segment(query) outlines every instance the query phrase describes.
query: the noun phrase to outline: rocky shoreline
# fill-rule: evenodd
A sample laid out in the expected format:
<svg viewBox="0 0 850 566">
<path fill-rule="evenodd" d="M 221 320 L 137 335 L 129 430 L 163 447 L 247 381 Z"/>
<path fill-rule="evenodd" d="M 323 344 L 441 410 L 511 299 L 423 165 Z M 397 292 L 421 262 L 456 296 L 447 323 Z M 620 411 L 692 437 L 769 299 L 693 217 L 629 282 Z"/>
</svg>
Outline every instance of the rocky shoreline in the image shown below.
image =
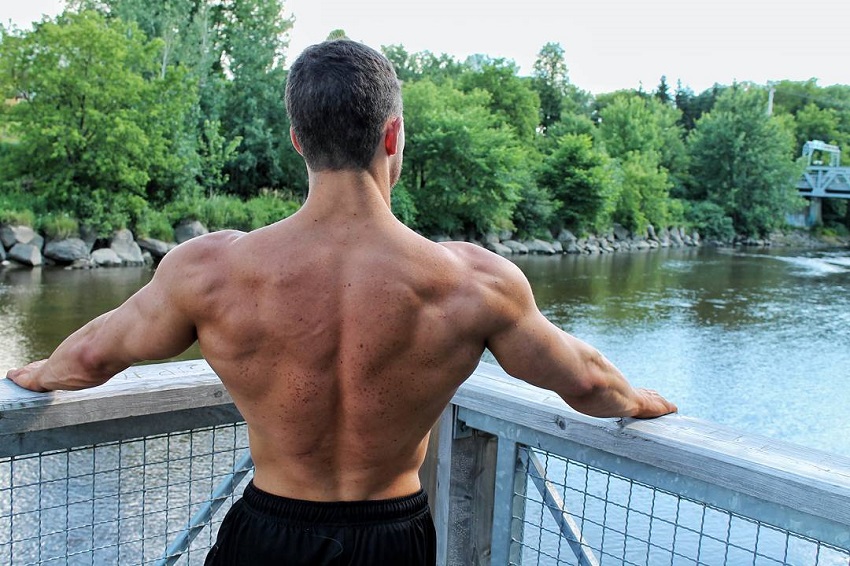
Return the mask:
<svg viewBox="0 0 850 566">
<path fill-rule="evenodd" d="M 48 240 L 29 226 L 0 224 L 0 265 L 30 267 L 49 265 L 63 266 L 68 269 L 84 269 L 152 264 L 157 263 L 172 249 L 181 243 L 209 232 L 199 221 L 186 221 L 175 227 L 175 242 L 166 242 L 150 238 L 135 239 L 130 230 L 119 230 L 109 239 L 76 237 Z M 531 254 L 549 255 L 568 254 L 600 254 L 651 250 L 665 248 L 712 246 L 719 247 L 762 247 L 775 246 L 809 248 L 850 246 L 850 238 L 844 237 L 821 238 L 804 231 L 774 232 L 768 239 L 736 238 L 733 242 L 703 241 L 697 232 L 678 227 L 671 227 L 656 231 L 651 225 L 644 234 L 634 234 L 618 224 L 604 234 L 578 237 L 568 230 L 563 230 L 550 241 L 539 239 L 517 240 L 511 232 L 489 233 L 481 240 L 471 238 L 467 240 L 503 256 Z M 430 236 L 433 241 L 447 241 L 460 239 L 439 234 Z"/>
<path fill-rule="evenodd" d="M 135 238 L 129 230 L 117 230 L 110 239 L 92 237 L 84 238 L 76 237 L 48 240 L 29 226 L 17 225 L 0 225 L 0 265 L 9 266 L 38 267 L 44 265 L 54 265 L 63 266 L 69 269 L 88 269 L 102 267 L 134 266 L 157 263 L 172 249 L 181 243 L 209 232 L 201 223 L 194 221 L 180 224 L 175 230 L 175 242 L 166 242 L 150 238 Z"/>
</svg>

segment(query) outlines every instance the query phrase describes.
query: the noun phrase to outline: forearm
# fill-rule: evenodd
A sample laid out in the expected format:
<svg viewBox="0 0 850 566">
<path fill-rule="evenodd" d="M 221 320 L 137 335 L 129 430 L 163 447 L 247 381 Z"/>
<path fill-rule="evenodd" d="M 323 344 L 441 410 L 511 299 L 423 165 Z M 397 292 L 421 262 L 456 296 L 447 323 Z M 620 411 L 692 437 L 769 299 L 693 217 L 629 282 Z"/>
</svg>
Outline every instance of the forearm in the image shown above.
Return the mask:
<svg viewBox="0 0 850 566">
<path fill-rule="evenodd" d="M 653 390 L 633 387 L 621 372 L 596 349 L 573 338 L 578 344 L 578 354 L 582 362 L 579 372 L 574 376 L 574 380 L 580 384 L 578 391 L 561 395 L 567 403 L 580 412 L 597 417 L 619 417 L 652 418 L 678 411 L 677 407 Z"/>
<path fill-rule="evenodd" d="M 558 392 L 570 406 L 580 412 L 597 417 L 631 417 L 641 414 L 641 397 L 619 370 L 598 351 L 589 346 L 583 344 L 578 354 L 581 360 L 579 368 L 569 386 Z"/>
<path fill-rule="evenodd" d="M 48 359 L 37 362 L 16 370 L 10 370 L 7 376 L 21 386 L 34 391 L 75 390 L 93 387 L 102 384 L 127 366 L 121 363 L 107 363 L 98 345 L 101 327 L 109 313 L 95 319 L 70 336 L 58 346 Z"/>
</svg>

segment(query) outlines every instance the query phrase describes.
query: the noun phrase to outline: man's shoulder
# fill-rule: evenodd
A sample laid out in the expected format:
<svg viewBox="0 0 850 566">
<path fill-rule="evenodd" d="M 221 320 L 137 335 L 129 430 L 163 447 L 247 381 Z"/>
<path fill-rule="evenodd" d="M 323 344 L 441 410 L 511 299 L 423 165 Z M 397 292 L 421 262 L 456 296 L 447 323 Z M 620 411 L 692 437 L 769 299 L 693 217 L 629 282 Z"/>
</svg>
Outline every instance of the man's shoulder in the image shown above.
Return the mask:
<svg viewBox="0 0 850 566">
<path fill-rule="evenodd" d="M 167 258 L 171 257 L 172 261 L 176 259 L 185 260 L 201 261 L 211 256 L 218 257 L 232 244 L 236 242 L 247 234 L 244 232 L 233 230 L 223 230 L 202 235 L 182 243 L 169 252 L 165 257 Z"/>
<path fill-rule="evenodd" d="M 229 261 L 229 249 L 245 235 L 245 233 L 232 230 L 225 230 L 202 235 L 182 243 L 167 253 L 157 268 L 156 272 L 159 279 L 173 279 L 179 281 L 184 285 L 193 280 L 197 282 L 210 276 L 222 272 Z"/>
<path fill-rule="evenodd" d="M 450 241 L 439 244 L 451 253 L 470 273 L 505 279 L 509 281 L 519 277 L 524 277 L 518 267 L 509 260 L 478 245 L 460 241 Z"/>
</svg>

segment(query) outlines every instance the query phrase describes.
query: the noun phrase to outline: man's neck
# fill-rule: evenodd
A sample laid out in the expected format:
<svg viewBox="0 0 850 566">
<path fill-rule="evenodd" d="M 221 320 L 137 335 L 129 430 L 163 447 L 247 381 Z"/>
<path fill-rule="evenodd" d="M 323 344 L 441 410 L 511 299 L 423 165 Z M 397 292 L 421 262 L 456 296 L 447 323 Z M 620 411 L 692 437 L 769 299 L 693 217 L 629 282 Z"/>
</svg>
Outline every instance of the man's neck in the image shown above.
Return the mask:
<svg viewBox="0 0 850 566">
<path fill-rule="evenodd" d="M 388 180 L 367 170 L 362 171 L 345 170 L 341 171 L 309 172 L 309 189 L 308 196 L 302 208 L 304 212 L 309 212 L 316 217 L 371 215 L 390 213 L 390 188 Z"/>
</svg>

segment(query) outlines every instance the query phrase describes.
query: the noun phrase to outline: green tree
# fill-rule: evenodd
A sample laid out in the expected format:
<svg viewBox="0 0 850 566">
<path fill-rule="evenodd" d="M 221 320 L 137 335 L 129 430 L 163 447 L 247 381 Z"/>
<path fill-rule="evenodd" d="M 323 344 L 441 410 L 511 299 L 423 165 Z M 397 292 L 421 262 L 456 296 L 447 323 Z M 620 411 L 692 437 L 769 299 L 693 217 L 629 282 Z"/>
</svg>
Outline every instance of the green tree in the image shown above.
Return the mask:
<svg viewBox="0 0 850 566">
<path fill-rule="evenodd" d="M 531 89 L 528 81 L 517 76 L 518 68 L 513 61 L 502 59 L 492 59 L 484 57 L 479 59 L 474 66 L 470 65 L 471 69 L 459 76 L 458 84 L 465 93 L 479 88 L 490 93 L 490 110 L 499 118 L 500 122 L 514 128 L 521 139 L 529 140 L 533 138 L 538 124 L 538 110 L 540 103 L 537 93 Z"/>
<path fill-rule="evenodd" d="M 682 113 L 679 122 L 686 132 L 690 132 L 694 127 L 698 119 L 704 114 L 711 110 L 718 96 L 725 88 L 717 84 L 696 96 L 690 88 L 684 87 L 679 81 L 674 99 L 676 108 Z"/>
<path fill-rule="evenodd" d="M 631 152 L 654 152 L 658 154 L 660 165 L 675 173 L 682 173 L 687 167 L 686 149 L 683 140 L 683 132 L 678 123 L 680 115 L 676 109 L 653 98 L 644 97 L 634 93 L 619 93 L 599 111 L 599 135 L 611 157 L 622 157 Z"/>
<path fill-rule="evenodd" d="M 669 104 L 673 102 L 673 98 L 670 94 L 668 85 L 666 81 L 666 76 L 662 75 L 658 86 L 653 96 L 660 102 L 665 105 Z"/>
<path fill-rule="evenodd" d="M 238 137 L 228 142 L 220 132 L 221 126 L 219 122 L 206 120 L 204 124 L 203 134 L 203 143 L 199 146 L 200 169 L 198 183 L 207 193 L 210 197 L 219 192 L 227 185 L 229 178 L 225 170 L 227 165 L 233 158 L 241 141 Z"/>
<path fill-rule="evenodd" d="M 465 93 L 448 84 L 437 85 L 427 79 L 404 84 L 406 144 L 405 165 L 399 185 L 395 190 L 408 193 L 417 212 L 414 227 L 426 232 L 463 233 L 484 233 L 493 229 L 512 228 L 512 215 L 521 195 L 521 184 L 527 177 L 527 157 L 512 128 L 500 125 L 498 117 L 489 111 L 490 95 L 480 89 Z"/>
<path fill-rule="evenodd" d="M 733 221 L 734 228 L 738 233 L 755 236 L 765 235 L 775 228 L 784 224 L 786 212 L 799 202 L 794 185 L 801 172 L 801 165 L 794 161 L 793 138 L 777 119 L 766 115 L 766 95 L 762 90 L 733 87 L 720 95 L 713 110 L 699 119 L 689 138 L 693 184 L 689 195 L 692 199 L 709 201 L 719 206 Z"/>
<path fill-rule="evenodd" d="M 774 101 L 774 113 L 778 114 L 785 113 L 795 115 L 808 104 L 820 98 L 819 93 L 820 89 L 817 85 L 816 79 L 811 79 L 803 82 L 785 80 L 772 84 L 775 90 Z"/>
<path fill-rule="evenodd" d="M 17 141 L 4 155 L 6 179 L 27 178 L 30 189 L 44 209 L 65 211 L 105 232 L 129 223 L 145 209 L 148 198 L 163 199 L 169 195 L 150 194 L 150 186 L 165 187 L 184 176 L 188 165 L 177 145 L 184 118 L 194 99 L 194 90 L 181 86 L 181 74 L 167 67 L 164 77 L 160 71 L 162 41 L 148 42 L 136 26 L 116 19 L 108 20 L 95 11 L 62 14 L 53 21 L 43 21 L 31 31 L 4 33 L 0 45 L 0 86 L 5 94 L 21 96 L 22 102 L 7 110 L 6 120 Z"/>
<path fill-rule="evenodd" d="M 304 178 L 303 169 L 288 170 L 296 161 L 285 158 L 286 154 L 295 155 L 289 140 L 289 124 L 282 98 L 286 77 L 283 65 L 292 20 L 283 17 L 283 6 L 281 0 L 233 0 L 224 5 L 222 36 L 223 47 L 222 62 L 225 74 L 233 78 L 227 82 L 221 120 L 226 139 L 231 140 L 241 138 L 242 142 L 226 170 L 230 179 L 228 187 L 230 191 L 243 196 L 254 196 L 262 189 L 292 188 L 291 178 Z"/>
<path fill-rule="evenodd" d="M 804 144 L 810 140 L 819 140 L 839 144 L 845 137 L 839 128 L 839 117 L 837 112 L 830 108 L 822 109 L 813 103 L 809 103 L 798 111 L 794 119 L 794 128 L 796 135 L 796 141 L 795 150 L 798 155 Z"/>
<path fill-rule="evenodd" d="M 602 228 L 610 217 L 616 196 L 610 166 L 610 161 L 605 153 L 593 147 L 592 137 L 585 135 L 568 134 L 559 138 L 555 151 L 544 160 L 539 172 L 537 180 L 540 187 L 548 190 L 556 203 L 554 228 L 569 228 L 580 232 Z"/>
<path fill-rule="evenodd" d="M 623 202 L 618 205 L 619 214 L 635 219 L 627 222 L 631 228 L 643 229 L 644 219 L 649 219 L 654 224 L 664 226 L 667 220 L 665 209 L 658 207 L 657 192 L 661 190 L 664 200 L 669 196 L 670 190 L 679 185 L 687 170 L 687 152 L 682 137 L 682 128 L 678 125 L 679 113 L 677 109 L 654 98 L 632 93 L 619 93 L 607 101 L 600 112 L 599 136 L 610 156 L 620 160 L 623 170 L 623 197 L 629 204 L 641 207 L 626 215 Z M 626 199 L 633 187 L 638 198 Z"/>
<path fill-rule="evenodd" d="M 669 182 L 666 170 L 657 166 L 658 158 L 653 152 L 643 152 L 631 151 L 621 159 L 618 174 L 620 185 L 612 219 L 634 232 L 644 232 L 650 223 L 654 226 L 665 227 L 669 225 Z"/>
<path fill-rule="evenodd" d="M 189 134 L 179 147 L 191 161 L 190 178 L 206 175 L 200 171 L 210 162 L 202 163 L 200 154 L 205 151 L 206 122 L 221 123 L 220 133 L 228 145 L 241 140 L 231 159 L 226 160 L 221 178 L 227 178 L 226 191 L 246 197 L 258 194 L 262 188 L 287 189 L 302 193 L 306 188 L 302 164 L 288 142 L 289 125 L 282 99 L 286 73 L 283 66 L 292 20 L 283 17 L 283 0 L 157 0 L 73 0 L 73 4 L 96 7 L 109 16 L 135 22 L 150 36 L 160 38 L 163 43 L 159 66 L 176 65 L 186 73 L 186 88 L 197 88 L 198 99 L 185 125 Z"/>
<path fill-rule="evenodd" d="M 436 55 L 428 51 L 410 53 L 401 45 L 391 45 L 380 48 L 393 65 L 400 81 L 409 82 L 427 78 L 436 84 L 440 84 L 448 80 L 455 80 L 464 72 L 468 70 L 466 66 L 447 54 Z"/>
<path fill-rule="evenodd" d="M 563 47 L 559 43 L 548 42 L 541 49 L 533 66 L 532 79 L 532 85 L 539 95 L 540 101 L 540 123 L 544 130 L 561 119 L 562 108 L 569 85 L 568 71 L 565 60 Z"/>
</svg>

